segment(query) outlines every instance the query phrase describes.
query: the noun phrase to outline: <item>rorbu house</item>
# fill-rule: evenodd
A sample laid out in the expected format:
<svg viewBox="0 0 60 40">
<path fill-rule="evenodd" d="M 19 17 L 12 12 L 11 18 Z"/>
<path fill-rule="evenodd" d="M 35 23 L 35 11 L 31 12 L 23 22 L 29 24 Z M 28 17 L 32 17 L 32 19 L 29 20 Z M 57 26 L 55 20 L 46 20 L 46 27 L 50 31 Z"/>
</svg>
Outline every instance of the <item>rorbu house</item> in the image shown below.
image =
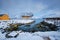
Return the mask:
<svg viewBox="0 0 60 40">
<path fill-rule="evenodd" d="M 34 15 L 31 13 L 23 13 L 22 16 L 23 19 L 29 19 Z"/>
<path fill-rule="evenodd" d="M 9 18 L 8 14 L 0 14 L 0 20 L 9 20 Z"/>
<path fill-rule="evenodd" d="M 14 19 L 8 18 L 10 17 L 6 14 L 0 14 L 0 21 L 2 22 L 8 22 L 10 24 L 11 23 L 15 24 L 16 23 L 27 24 L 33 23 L 35 21 L 30 18 L 34 15 L 29 13 L 23 13 L 25 14 L 21 15 L 22 19 Z M 1 21 L 1 20 L 2 20 L 3 21 Z"/>
</svg>

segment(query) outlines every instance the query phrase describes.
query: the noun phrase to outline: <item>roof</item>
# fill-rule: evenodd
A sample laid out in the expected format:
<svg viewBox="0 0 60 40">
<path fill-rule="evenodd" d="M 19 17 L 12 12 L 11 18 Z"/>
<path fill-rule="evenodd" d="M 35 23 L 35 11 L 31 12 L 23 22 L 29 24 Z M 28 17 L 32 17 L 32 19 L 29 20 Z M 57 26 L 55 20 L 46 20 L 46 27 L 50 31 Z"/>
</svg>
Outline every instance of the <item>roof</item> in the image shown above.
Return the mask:
<svg viewBox="0 0 60 40">
<path fill-rule="evenodd" d="M 4 14 L 0 14 L 0 16 L 6 15 Z"/>
<path fill-rule="evenodd" d="M 33 16 L 33 14 L 31 13 L 23 13 L 22 16 Z"/>
</svg>

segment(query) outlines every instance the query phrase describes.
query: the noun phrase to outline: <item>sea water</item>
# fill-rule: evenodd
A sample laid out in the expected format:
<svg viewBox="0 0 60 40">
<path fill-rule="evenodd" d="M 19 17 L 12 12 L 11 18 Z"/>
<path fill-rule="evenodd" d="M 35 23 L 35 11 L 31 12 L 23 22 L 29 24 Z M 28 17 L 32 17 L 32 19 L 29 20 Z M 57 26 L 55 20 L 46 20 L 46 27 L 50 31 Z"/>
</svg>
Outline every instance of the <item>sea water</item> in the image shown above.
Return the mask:
<svg viewBox="0 0 60 40">
<path fill-rule="evenodd" d="M 36 21 L 35 22 L 29 25 L 25 25 L 19 26 L 19 30 L 28 31 L 34 30 L 32 29 L 39 30 L 34 26 L 37 24 L 43 21 L 43 19 L 32 19 Z"/>
</svg>

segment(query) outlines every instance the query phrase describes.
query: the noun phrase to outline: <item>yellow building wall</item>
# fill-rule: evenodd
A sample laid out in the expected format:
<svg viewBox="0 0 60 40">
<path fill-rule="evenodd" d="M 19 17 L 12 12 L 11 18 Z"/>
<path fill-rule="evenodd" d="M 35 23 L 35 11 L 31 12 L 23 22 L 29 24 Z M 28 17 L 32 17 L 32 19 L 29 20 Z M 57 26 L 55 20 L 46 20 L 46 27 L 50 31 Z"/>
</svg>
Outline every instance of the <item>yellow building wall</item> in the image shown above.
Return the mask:
<svg viewBox="0 0 60 40">
<path fill-rule="evenodd" d="M 27 19 L 31 18 L 28 16 L 23 16 L 22 18 Z"/>
<path fill-rule="evenodd" d="M 6 14 L 2 16 L 1 15 L 0 20 L 9 20 L 9 16 Z"/>
</svg>

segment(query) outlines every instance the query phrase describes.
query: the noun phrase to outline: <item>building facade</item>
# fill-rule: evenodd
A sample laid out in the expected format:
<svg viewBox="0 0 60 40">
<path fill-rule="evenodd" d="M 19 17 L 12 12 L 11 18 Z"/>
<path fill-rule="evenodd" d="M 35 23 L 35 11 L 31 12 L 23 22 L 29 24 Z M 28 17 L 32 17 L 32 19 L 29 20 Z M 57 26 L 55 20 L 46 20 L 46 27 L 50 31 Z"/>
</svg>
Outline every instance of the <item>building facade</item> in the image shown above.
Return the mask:
<svg viewBox="0 0 60 40">
<path fill-rule="evenodd" d="M 0 20 L 9 20 L 9 16 L 6 14 L 0 14 Z"/>
<path fill-rule="evenodd" d="M 31 13 L 23 13 L 22 16 L 23 19 L 29 19 L 34 15 Z"/>
</svg>

